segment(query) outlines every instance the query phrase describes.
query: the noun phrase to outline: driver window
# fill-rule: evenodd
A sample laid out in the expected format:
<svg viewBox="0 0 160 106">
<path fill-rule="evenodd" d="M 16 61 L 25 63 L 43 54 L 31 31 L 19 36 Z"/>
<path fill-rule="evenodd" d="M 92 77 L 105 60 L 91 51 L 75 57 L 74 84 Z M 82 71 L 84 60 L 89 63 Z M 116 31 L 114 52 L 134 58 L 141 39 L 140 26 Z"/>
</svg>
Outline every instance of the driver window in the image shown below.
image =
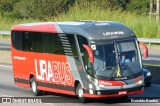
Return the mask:
<svg viewBox="0 0 160 106">
<path fill-rule="evenodd" d="M 129 51 L 125 52 L 121 52 L 120 55 L 120 63 L 132 62 L 136 61 L 135 52 L 136 51 Z"/>
<path fill-rule="evenodd" d="M 92 75 L 92 69 L 89 58 L 87 51 L 83 46 L 83 44 L 88 45 L 88 43 L 87 39 L 79 35 L 77 37 L 79 44 L 81 54 L 83 63 L 86 71 L 88 74 Z"/>
</svg>

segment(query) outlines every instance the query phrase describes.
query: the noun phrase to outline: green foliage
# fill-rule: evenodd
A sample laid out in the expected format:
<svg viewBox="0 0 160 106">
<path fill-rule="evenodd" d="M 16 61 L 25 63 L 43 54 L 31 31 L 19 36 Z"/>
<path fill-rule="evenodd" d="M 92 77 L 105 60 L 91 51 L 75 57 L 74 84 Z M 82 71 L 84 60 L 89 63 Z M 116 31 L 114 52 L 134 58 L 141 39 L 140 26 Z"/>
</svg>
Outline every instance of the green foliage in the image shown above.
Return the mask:
<svg viewBox="0 0 160 106">
<path fill-rule="evenodd" d="M 55 15 L 63 10 L 65 10 L 67 11 L 69 4 L 70 6 L 73 2 L 74 4 L 74 0 L 0 0 L 0 10 L 1 16 L 10 16 L 14 18 L 35 18 L 42 19 L 49 18 L 55 16 Z"/>
<path fill-rule="evenodd" d="M 105 9 L 109 8 L 113 10 L 116 9 L 120 9 L 124 11 L 128 11 L 137 13 L 138 14 L 148 14 L 149 8 L 149 0 L 110 0 L 0 0 L 0 10 L 1 16 L 7 16 L 15 18 L 33 18 L 44 19 L 49 18 L 55 16 L 63 11 L 68 11 L 68 7 L 76 2 L 80 5 L 82 4 L 89 3 L 89 4 L 92 3 L 97 4 L 98 7 L 99 5 L 99 8 L 105 8 Z"/>
<path fill-rule="evenodd" d="M 130 0 L 130 2 L 131 3 L 127 4 L 126 9 L 127 11 L 134 12 L 141 15 L 141 14 L 145 14 L 148 15 L 149 9 L 149 1 L 151 0 Z"/>
<path fill-rule="evenodd" d="M 130 3 L 131 0 L 107 0 L 107 3 L 108 1 L 112 8 L 116 8 L 114 7 L 118 8 L 121 8 L 122 10 L 126 10 L 126 6 Z"/>
<path fill-rule="evenodd" d="M 137 37 L 154 38 L 160 38 L 160 29 L 159 22 L 156 22 L 154 16 L 153 18 L 149 18 L 148 14 L 149 8 L 149 0 L 141 0 L 143 1 L 135 0 L 29 0 L 0 0 L 0 14 L 1 12 L 0 21 L 0 30 L 10 30 L 12 25 L 31 22 L 50 21 L 63 21 L 84 20 L 96 20 L 113 21 L 117 21 L 122 23 L 128 26 L 136 33 Z"/>
<path fill-rule="evenodd" d="M 20 0 L 0 0 L 0 12 L 1 16 L 5 16 L 6 15 L 13 11 L 14 5 Z"/>
<path fill-rule="evenodd" d="M 31 0 L 29 3 L 28 0 L 23 0 L 19 2 L 18 2 L 15 7 L 14 10 L 15 14 L 16 12 L 17 17 L 22 18 L 32 18 L 45 19 L 47 17 L 51 17 L 55 15 L 57 11 L 58 12 L 59 12 L 63 9 L 61 8 L 64 8 L 67 3 L 67 0 Z"/>
<path fill-rule="evenodd" d="M 126 25 L 136 33 L 137 37 L 154 38 L 160 38 L 160 27 L 159 25 L 160 23 L 156 22 L 155 18 L 150 18 L 149 16 L 145 15 L 138 15 L 137 13 L 133 13 L 124 11 L 121 9 L 106 8 L 105 6 L 103 7 L 94 2 L 87 2 L 79 4 L 77 1 L 74 6 L 70 7 L 69 11 L 67 13 L 65 12 L 61 14 L 58 15 L 58 17 L 55 17 L 51 20 L 56 21 L 65 21 L 82 20 L 96 20 L 113 21 L 117 21 L 122 23 Z"/>
</svg>

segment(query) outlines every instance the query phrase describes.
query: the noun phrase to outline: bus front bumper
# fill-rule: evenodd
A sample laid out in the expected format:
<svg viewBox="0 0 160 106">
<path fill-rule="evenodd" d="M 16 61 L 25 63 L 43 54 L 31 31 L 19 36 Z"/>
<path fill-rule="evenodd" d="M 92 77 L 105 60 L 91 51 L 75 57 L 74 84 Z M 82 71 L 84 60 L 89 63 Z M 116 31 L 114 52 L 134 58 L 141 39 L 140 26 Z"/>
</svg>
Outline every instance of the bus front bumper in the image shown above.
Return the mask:
<svg viewBox="0 0 160 106">
<path fill-rule="evenodd" d="M 144 92 L 143 88 L 145 88 L 143 86 L 139 86 L 137 87 L 124 89 L 114 90 L 93 90 L 92 94 L 90 90 L 84 90 L 84 97 L 91 98 L 97 98 L 95 99 L 102 98 L 108 98 L 117 97 L 121 97 L 125 96 L 134 95 L 143 94 Z"/>
</svg>

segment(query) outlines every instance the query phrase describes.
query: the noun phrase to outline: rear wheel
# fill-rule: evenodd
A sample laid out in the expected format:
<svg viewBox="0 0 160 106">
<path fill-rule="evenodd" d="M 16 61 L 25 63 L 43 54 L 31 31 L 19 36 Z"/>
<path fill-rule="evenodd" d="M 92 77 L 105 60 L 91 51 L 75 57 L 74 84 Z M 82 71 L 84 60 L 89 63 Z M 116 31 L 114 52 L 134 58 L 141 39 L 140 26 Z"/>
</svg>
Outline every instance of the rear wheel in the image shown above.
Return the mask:
<svg viewBox="0 0 160 106">
<path fill-rule="evenodd" d="M 82 86 L 81 87 L 80 82 L 76 88 L 76 94 L 78 97 L 80 101 L 80 102 L 85 103 L 87 99 L 84 97 L 84 94 Z"/>
<path fill-rule="evenodd" d="M 34 77 L 33 76 L 30 80 L 30 83 L 32 91 L 34 95 L 34 96 L 38 96 L 42 95 L 43 92 L 42 91 L 37 89 L 37 83 Z"/>
</svg>

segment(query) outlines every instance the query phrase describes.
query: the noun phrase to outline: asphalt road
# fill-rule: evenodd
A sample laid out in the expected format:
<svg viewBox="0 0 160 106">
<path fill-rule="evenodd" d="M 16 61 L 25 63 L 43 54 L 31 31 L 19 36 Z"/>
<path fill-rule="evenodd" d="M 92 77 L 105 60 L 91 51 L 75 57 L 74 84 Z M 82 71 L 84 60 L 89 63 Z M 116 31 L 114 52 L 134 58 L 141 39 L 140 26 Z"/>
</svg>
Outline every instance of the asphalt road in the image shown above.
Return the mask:
<svg viewBox="0 0 160 106">
<path fill-rule="evenodd" d="M 0 50 L 10 50 L 10 40 L 0 40 Z"/>
<path fill-rule="evenodd" d="M 148 51 L 149 51 L 148 54 L 149 54 L 148 58 L 143 58 L 143 62 L 146 64 L 149 64 L 160 65 L 160 48 L 158 49 L 153 49 L 149 48 Z"/>
<path fill-rule="evenodd" d="M 131 106 L 137 106 L 135 105 L 142 106 L 149 106 L 153 105 L 156 106 L 160 105 L 160 101 L 159 103 L 131 103 L 130 100 L 131 99 L 135 97 L 140 97 L 140 98 L 145 97 L 149 98 L 152 97 L 159 97 L 160 99 L 160 85 L 154 84 L 154 81 L 152 85 L 150 86 L 152 87 L 145 87 L 145 91 L 143 95 L 138 95 L 130 97 L 129 96 L 129 100 L 124 102 L 120 101 L 117 99 L 111 99 L 100 101 L 95 100 L 91 100 L 90 102 L 85 104 L 79 103 L 78 104 L 78 100 L 76 98 L 64 95 L 55 94 L 51 94 L 49 93 L 44 95 L 43 97 L 47 98 L 47 100 L 52 99 L 52 100 L 57 103 L 48 103 L 38 104 L 38 106 L 45 105 L 63 106 L 90 106 L 88 105 L 97 106 L 104 106 L 108 105 L 117 106 L 126 106 L 124 105 Z M 33 97 L 31 90 L 29 89 L 22 88 L 15 85 L 13 80 L 12 67 L 10 66 L 6 66 L 0 65 L 0 97 L 5 97 L 3 98 L 10 97 Z M 18 104 L 14 104 L 12 105 L 16 105 Z M 51 98 L 48 98 L 49 97 Z"/>
</svg>

